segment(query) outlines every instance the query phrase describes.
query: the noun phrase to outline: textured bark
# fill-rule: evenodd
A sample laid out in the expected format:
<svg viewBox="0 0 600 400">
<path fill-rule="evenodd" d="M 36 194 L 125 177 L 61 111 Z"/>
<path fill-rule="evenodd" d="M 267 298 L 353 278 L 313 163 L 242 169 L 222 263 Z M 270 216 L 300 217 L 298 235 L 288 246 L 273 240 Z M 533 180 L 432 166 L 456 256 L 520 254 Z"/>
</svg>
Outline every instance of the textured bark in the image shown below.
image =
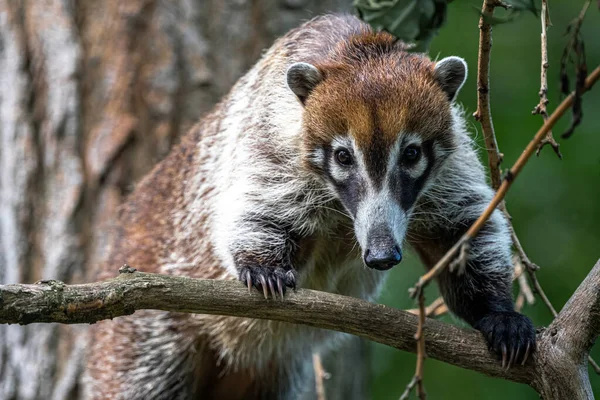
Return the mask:
<svg viewBox="0 0 600 400">
<path fill-rule="evenodd" d="M 249 294 L 244 286 L 235 281 L 194 279 L 175 276 L 136 272 L 122 274 L 110 280 L 95 283 L 68 285 L 54 281 L 31 285 L 10 285 L 0 286 L 0 323 L 12 323 L 29 324 L 35 322 L 79 323 L 96 321 L 131 314 L 136 310 L 147 309 L 262 318 L 297 323 L 349 333 L 405 351 L 416 352 L 415 334 L 418 317 L 408 312 L 350 297 L 312 290 L 301 289 L 287 293 L 285 301 L 266 300 L 257 290 Z M 507 372 L 488 350 L 482 335 L 474 330 L 461 328 L 435 320 L 427 320 L 425 327 L 427 356 L 461 367 L 523 383 L 532 382 L 534 369 L 516 366 Z"/>
<path fill-rule="evenodd" d="M 179 136 L 208 111 L 274 39 L 301 21 L 323 12 L 348 7 L 349 2 L 342 0 L 110 0 L 103 1 L 64 0 L 0 0 L 0 283 L 34 282 L 40 279 L 57 279 L 70 283 L 82 282 L 88 271 L 102 259 L 107 236 L 106 226 L 117 207 L 139 178 L 164 156 Z M 62 399 L 76 395 L 85 337 L 80 328 L 51 325 L 0 326 L 0 399 Z"/>
<path fill-rule="evenodd" d="M 406 351 L 417 351 L 414 335 L 418 322 L 415 314 L 358 299 L 329 293 L 301 289 L 287 294 L 285 301 L 267 300 L 257 291 L 249 293 L 238 281 L 208 280 L 135 272 L 127 267 L 117 278 L 93 284 L 69 285 L 55 281 L 47 281 L 34 285 L 0 285 L 0 323 L 17 323 L 50 322 L 73 323 L 92 322 L 133 313 L 137 310 L 147 309 L 261 318 L 296 323 L 348 333 Z M 593 269 L 549 327 L 537 336 L 538 347 L 526 366 L 516 365 L 506 370 L 490 352 L 481 334 L 473 330 L 464 329 L 434 320 L 427 320 L 423 328 L 429 357 L 491 376 L 531 385 L 545 400 L 582 399 L 594 399 L 586 366 L 590 349 L 600 333 L 600 259 Z M 348 370 L 342 363 L 340 371 Z M 361 389 L 360 384 L 352 387 Z"/>
</svg>

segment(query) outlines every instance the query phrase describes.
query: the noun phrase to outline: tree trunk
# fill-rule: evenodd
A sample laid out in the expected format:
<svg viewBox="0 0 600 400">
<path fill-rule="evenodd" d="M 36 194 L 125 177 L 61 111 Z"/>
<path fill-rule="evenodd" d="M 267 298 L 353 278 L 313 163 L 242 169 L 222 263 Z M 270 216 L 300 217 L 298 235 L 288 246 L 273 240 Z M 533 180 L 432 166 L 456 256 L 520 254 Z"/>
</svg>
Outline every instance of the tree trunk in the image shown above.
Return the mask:
<svg viewBox="0 0 600 400">
<path fill-rule="evenodd" d="M 82 282 L 91 268 L 101 260 L 107 237 L 106 223 L 137 180 L 167 153 L 173 143 L 215 103 L 273 40 L 301 21 L 326 11 L 348 9 L 348 0 L 133 0 L 80 1 L 68 0 L 0 0 L 0 283 L 32 282 L 43 279 L 56 279 L 71 283 Z M 0 399 L 55 399 L 76 398 L 86 342 L 85 326 L 32 325 L 28 326 L 0 326 Z"/>
</svg>

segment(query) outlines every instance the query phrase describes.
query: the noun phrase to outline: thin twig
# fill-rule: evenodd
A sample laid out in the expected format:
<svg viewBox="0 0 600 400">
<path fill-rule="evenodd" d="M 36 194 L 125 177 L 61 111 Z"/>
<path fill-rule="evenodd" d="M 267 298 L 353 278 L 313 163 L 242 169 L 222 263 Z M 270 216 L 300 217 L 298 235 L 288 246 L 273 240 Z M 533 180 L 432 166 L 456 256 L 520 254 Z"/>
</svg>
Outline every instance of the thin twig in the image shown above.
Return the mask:
<svg viewBox="0 0 600 400">
<path fill-rule="evenodd" d="M 488 219 L 505 198 L 507 192 L 543 139 L 547 133 L 573 104 L 574 96 L 572 92 L 568 97 L 564 99 L 539 130 L 507 173 L 496 193 L 484 211 L 476 221 L 469 229 L 447 253 L 440 259 L 436 265 L 425 274 L 421 276 L 416 284 L 410 291 L 412 297 L 417 296 L 429 282 L 441 273 L 457 255 L 462 245 L 472 239 L 481 230 Z M 600 67 L 598 65 L 586 79 L 585 90 L 589 90 L 600 77 Z"/>
<path fill-rule="evenodd" d="M 492 27 L 490 22 L 496 6 L 504 6 L 496 0 L 484 0 L 480 17 L 479 22 L 480 35 L 479 42 L 477 84 L 477 110 L 473 115 L 475 119 L 481 123 L 486 148 L 490 167 L 490 173 L 492 186 L 496 191 L 501 183 L 501 176 L 500 165 L 502 161 L 503 155 L 499 152 L 491 116 L 490 97 L 489 98 L 490 84 L 489 73 L 491 49 L 492 45 Z"/>
<path fill-rule="evenodd" d="M 417 382 L 417 378 L 418 377 L 414 376 L 413 377 L 409 383 L 407 385 L 405 390 L 402 394 L 399 400 L 408 400 L 411 392 L 414 389 Z"/>
<path fill-rule="evenodd" d="M 513 262 L 515 266 L 515 271 L 514 275 L 513 280 L 516 280 L 519 286 L 519 293 L 515 302 L 515 309 L 520 312 L 526 301 L 530 305 L 535 303 L 535 297 L 527 279 L 527 275 L 525 273 L 526 268 L 518 255 L 514 255 Z"/>
<path fill-rule="evenodd" d="M 438 317 L 445 314 L 449 311 L 447 306 L 444 301 L 443 297 L 440 296 L 425 308 L 425 317 Z M 405 310 L 415 315 L 419 315 L 419 307 L 414 309 L 411 309 Z"/>
<path fill-rule="evenodd" d="M 596 361 L 590 356 L 588 356 L 588 361 L 592 368 L 596 374 L 600 375 L 600 367 Z"/>
<path fill-rule="evenodd" d="M 417 379 L 417 394 L 420 400 L 426 400 L 426 395 L 423 383 L 423 373 L 424 363 L 426 355 L 425 350 L 425 336 L 424 332 L 425 318 L 425 299 L 422 291 L 419 300 L 419 322 L 415 338 L 418 344 L 417 353 L 417 362 L 415 376 Z"/>
<path fill-rule="evenodd" d="M 533 115 L 538 114 L 542 116 L 544 122 L 548 120 L 547 106 L 549 102 L 547 94 L 548 94 L 547 72 L 549 65 L 547 45 L 547 28 L 551 25 L 549 17 L 548 0 L 542 0 L 541 19 L 541 68 L 540 79 L 541 81 L 539 94 L 540 100 L 532 112 Z M 562 159 L 562 155 L 559 149 L 559 145 L 555 140 L 551 131 L 549 131 L 538 147 L 536 154 L 539 155 L 540 151 L 546 144 L 550 144 L 554 151 L 560 159 Z"/>
<path fill-rule="evenodd" d="M 453 273 L 456 271 L 457 274 L 460 275 L 465 271 L 468 259 L 469 252 L 470 250 L 470 246 L 468 242 L 462 244 L 459 254 L 449 265 L 449 271 Z"/>
<path fill-rule="evenodd" d="M 572 110 L 572 120 L 570 125 L 565 132 L 562 133 L 561 137 L 566 139 L 572 135 L 576 127 L 580 124 L 583 115 L 582 102 L 582 96 L 585 91 L 585 81 L 588 71 L 584 47 L 584 42 L 581 36 L 581 27 L 586 13 L 591 3 L 591 0 L 587 0 L 584 5 L 578 17 L 568 25 L 567 31 L 571 36 L 569 41 L 563 52 L 560 63 L 561 93 L 566 94 L 570 91 L 570 87 L 567 69 L 567 64 L 570 62 L 574 64 L 575 68 L 576 81 L 575 86 L 575 95 Z"/>
<path fill-rule="evenodd" d="M 316 390 L 317 400 L 326 400 L 324 381 L 324 379 L 328 379 L 328 375 L 325 371 L 322 364 L 321 358 L 319 353 L 313 353 L 313 365 L 314 369 Z"/>
<path fill-rule="evenodd" d="M 415 374 L 407 386 L 399 400 L 406 400 L 415 386 L 417 394 L 420 400 L 426 400 L 426 395 L 423 383 L 423 373 L 424 361 L 426 356 L 425 351 L 425 340 L 424 329 L 426 314 L 425 300 L 423 292 L 421 292 L 418 297 L 419 309 L 418 317 L 419 317 L 417 330 L 415 335 L 415 339 L 417 342 L 417 360 Z"/>
<path fill-rule="evenodd" d="M 531 262 L 529 258 L 525 252 L 515 231 L 511 223 L 508 224 L 513 245 L 521 262 L 530 270 L 535 271 L 539 270 L 539 266 Z M 505 207 L 502 211 L 510 222 L 511 217 Z"/>
</svg>

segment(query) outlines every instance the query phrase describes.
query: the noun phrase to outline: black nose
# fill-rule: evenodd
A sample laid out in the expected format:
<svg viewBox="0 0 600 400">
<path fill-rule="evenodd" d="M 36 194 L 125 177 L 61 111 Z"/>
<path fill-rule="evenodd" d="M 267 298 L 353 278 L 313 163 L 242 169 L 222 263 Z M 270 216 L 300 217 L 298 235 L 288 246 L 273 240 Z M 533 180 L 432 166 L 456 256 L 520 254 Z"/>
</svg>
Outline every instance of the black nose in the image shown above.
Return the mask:
<svg viewBox="0 0 600 400">
<path fill-rule="evenodd" d="M 387 270 L 400 263 L 402 259 L 402 254 L 401 250 L 398 246 L 394 245 L 392 246 L 368 248 L 365 252 L 364 259 L 366 265 L 371 268 L 379 270 Z"/>
</svg>

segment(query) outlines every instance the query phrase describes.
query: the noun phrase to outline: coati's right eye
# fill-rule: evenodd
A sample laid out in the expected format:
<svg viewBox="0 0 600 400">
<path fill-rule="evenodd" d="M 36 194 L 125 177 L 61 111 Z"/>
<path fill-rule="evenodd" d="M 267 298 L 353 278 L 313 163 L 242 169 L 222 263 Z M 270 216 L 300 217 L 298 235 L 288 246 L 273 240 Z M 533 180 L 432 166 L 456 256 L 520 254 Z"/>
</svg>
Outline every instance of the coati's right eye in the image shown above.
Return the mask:
<svg viewBox="0 0 600 400">
<path fill-rule="evenodd" d="M 339 149 L 335 151 L 335 158 L 337 162 L 341 165 L 346 166 L 351 166 L 353 162 L 352 157 L 349 151 L 345 149 Z"/>
</svg>

